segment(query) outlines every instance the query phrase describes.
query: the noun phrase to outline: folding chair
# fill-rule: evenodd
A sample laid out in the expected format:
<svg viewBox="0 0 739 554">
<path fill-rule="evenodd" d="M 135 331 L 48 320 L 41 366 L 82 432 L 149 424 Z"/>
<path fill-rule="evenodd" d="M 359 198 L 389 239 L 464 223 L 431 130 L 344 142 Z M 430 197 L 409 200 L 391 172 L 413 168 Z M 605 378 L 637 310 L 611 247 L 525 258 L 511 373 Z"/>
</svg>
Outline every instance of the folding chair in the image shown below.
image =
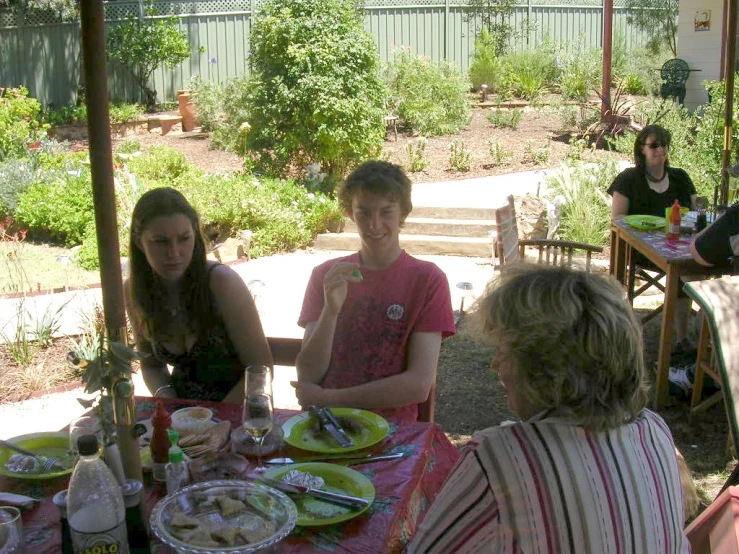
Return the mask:
<svg viewBox="0 0 739 554">
<path fill-rule="evenodd" d="M 691 546 L 691 554 L 739 554 L 739 487 L 731 486 L 724 491 L 694 520 L 688 526 L 685 531 Z"/>
<path fill-rule="evenodd" d="M 715 279 L 687 282 L 684 287 L 686 294 L 702 308 L 704 320 L 699 345 L 699 357 L 697 361 L 694 389 L 701 387 L 704 373 L 714 376 L 716 381 L 720 386 L 729 425 L 733 456 L 739 458 L 739 396 L 739 276 L 728 276 Z M 705 363 L 709 332 L 715 363 L 713 367 Z M 739 483 L 739 465 L 724 484 L 723 490 L 732 485 Z"/>
<path fill-rule="evenodd" d="M 297 338 L 267 337 L 267 339 L 275 365 L 290 366 L 295 366 L 298 355 L 302 347 L 302 339 Z M 426 401 L 418 405 L 419 413 L 419 421 L 426 422 L 434 422 L 435 411 L 436 385 L 435 380 Z"/>
<path fill-rule="evenodd" d="M 548 265 L 571 267 L 573 262 L 573 253 L 578 250 L 584 250 L 586 255 L 585 267 L 586 271 L 590 271 L 593 252 L 602 252 L 602 247 L 583 243 L 550 239 L 541 239 L 519 240 L 518 233 L 514 200 L 513 195 L 508 195 L 506 204 L 494 210 L 496 238 L 496 247 L 500 268 L 525 259 L 526 247 L 538 248 L 537 263 Z"/>
</svg>

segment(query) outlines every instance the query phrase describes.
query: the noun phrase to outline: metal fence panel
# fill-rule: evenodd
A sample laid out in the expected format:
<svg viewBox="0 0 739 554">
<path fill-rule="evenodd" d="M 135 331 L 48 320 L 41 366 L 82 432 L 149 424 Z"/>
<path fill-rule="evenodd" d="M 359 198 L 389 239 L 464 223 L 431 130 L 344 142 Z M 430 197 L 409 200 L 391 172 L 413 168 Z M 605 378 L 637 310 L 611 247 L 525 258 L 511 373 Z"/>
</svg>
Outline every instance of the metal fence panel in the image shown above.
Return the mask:
<svg viewBox="0 0 739 554">
<path fill-rule="evenodd" d="M 74 103 L 81 73 L 79 23 L 63 22 L 49 12 L 28 11 L 17 8 L 0 8 L 0 86 L 24 86 L 43 104 L 59 107 Z M 160 67 L 153 75 L 153 85 L 160 101 L 175 99 L 177 90 L 186 86 L 194 75 L 219 83 L 248 72 L 249 40 L 254 11 L 265 0 L 157 0 L 153 6 L 163 14 L 175 16 L 190 41 L 191 58 L 175 68 Z M 478 27 L 464 2 L 448 0 L 367 0 L 364 10 L 364 28 L 375 37 L 381 61 L 389 61 L 398 47 L 409 47 L 412 52 L 424 55 L 435 61 L 450 60 L 467 71 L 474 48 L 474 40 Z M 602 0 L 521 0 L 510 20 L 517 33 L 510 46 L 514 49 L 536 48 L 547 42 L 562 45 L 582 45 L 587 48 L 602 47 Z M 109 63 L 109 90 L 111 99 L 140 99 L 137 85 L 122 67 Z M 637 31 L 626 23 L 625 0 L 614 0 L 614 38 L 623 42 L 628 52 L 644 41 Z M 112 1 L 105 4 L 106 18 L 109 26 L 115 25 L 130 14 L 136 17 L 143 16 L 143 3 L 136 1 Z"/>
</svg>

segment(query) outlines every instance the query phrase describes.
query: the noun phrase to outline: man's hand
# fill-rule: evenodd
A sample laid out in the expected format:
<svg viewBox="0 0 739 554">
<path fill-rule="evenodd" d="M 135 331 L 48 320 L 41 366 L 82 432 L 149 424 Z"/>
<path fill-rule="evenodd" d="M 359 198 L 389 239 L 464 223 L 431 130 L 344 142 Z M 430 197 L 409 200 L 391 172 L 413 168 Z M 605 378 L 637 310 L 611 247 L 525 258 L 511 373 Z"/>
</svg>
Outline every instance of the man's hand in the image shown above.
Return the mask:
<svg viewBox="0 0 739 554">
<path fill-rule="evenodd" d="M 337 263 L 326 273 L 323 284 L 324 292 L 325 309 L 332 315 L 338 315 L 348 294 L 348 282 L 362 282 L 362 277 L 357 263 Z"/>
<path fill-rule="evenodd" d="M 296 390 L 296 396 L 302 408 L 306 408 L 311 405 L 321 406 L 325 405 L 325 391 L 321 386 L 307 381 L 291 381 L 290 383 Z"/>
</svg>

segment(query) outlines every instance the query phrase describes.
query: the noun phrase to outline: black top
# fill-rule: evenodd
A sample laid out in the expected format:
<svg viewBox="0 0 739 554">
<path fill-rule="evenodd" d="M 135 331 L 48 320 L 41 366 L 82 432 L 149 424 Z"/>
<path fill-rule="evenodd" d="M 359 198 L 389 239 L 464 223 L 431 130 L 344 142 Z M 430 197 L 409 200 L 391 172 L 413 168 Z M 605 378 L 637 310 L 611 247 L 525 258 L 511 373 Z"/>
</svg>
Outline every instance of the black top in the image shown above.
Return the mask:
<svg viewBox="0 0 739 554">
<path fill-rule="evenodd" d="M 691 208 L 691 196 L 697 194 L 695 187 L 687 173 L 683 169 L 667 167 L 666 170 L 669 177 L 669 184 L 667 190 L 663 193 L 658 193 L 650 188 L 645 173 L 637 168 L 630 168 L 623 171 L 616 177 L 607 192 L 612 195 L 617 192 L 629 199 L 628 215 L 636 214 L 641 215 L 665 216 L 665 209 L 673 205 L 676 198 L 682 206 Z"/>
<path fill-rule="evenodd" d="M 733 205 L 724 214 L 711 225 L 696 239 L 695 246 L 696 250 L 704 260 L 714 265 L 727 265 L 729 257 L 739 255 L 739 205 Z"/>
</svg>

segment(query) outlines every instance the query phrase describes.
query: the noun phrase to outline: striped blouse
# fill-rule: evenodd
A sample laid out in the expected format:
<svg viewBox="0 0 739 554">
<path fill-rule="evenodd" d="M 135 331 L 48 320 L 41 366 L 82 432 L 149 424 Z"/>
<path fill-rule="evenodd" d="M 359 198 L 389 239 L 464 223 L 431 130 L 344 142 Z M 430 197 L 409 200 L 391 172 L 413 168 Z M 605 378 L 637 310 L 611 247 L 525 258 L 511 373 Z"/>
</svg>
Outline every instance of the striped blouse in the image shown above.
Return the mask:
<svg viewBox="0 0 739 554">
<path fill-rule="evenodd" d="M 683 532 L 682 492 L 673 441 L 667 425 L 657 414 L 645 409 L 637 421 L 606 432 L 593 432 L 556 418 L 535 417 L 528 421 L 488 429 L 476 434 L 435 500 L 408 549 L 408 553 L 500 553 L 667 554 L 689 552 L 689 544 Z"/>
</svg>

